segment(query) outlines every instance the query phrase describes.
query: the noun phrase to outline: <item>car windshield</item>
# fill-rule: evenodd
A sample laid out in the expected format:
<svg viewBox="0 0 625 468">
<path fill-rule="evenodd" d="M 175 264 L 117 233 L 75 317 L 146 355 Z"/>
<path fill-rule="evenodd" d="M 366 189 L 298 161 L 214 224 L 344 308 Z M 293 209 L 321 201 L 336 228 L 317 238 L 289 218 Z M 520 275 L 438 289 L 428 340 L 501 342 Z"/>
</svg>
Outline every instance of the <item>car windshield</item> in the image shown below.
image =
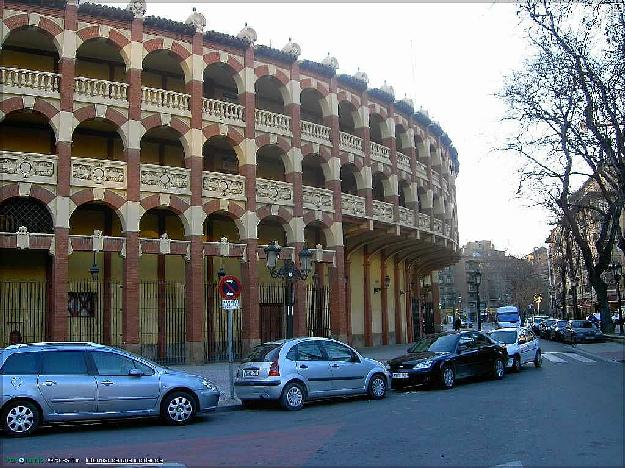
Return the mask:
<svg viewBox="0 0 625 468">
<path fill-rule="evenodd" d="M 495 331 L 490 333 L 490 337 L 496 341 L 506 344 L 512 344 L 516 342 L 516 338 L 517 332 L 509 330 L 502 330 L 500 331 Z"/>
<path fill-rule="evenodd" d="M 453 352 L 455 349 L 457 339 L 457 335 L 452 334 L 450 335 L 444 335 L 424 338 L 417 340 L 413 346 L 409 350 L 410 353 L 415 353 L 428 351 L 433 352 Z"/>
<path fill-rule="evenodd" d="M 583 321 L 579 320 L 581 321 L 573 321 L 572 323 L 572 327 L 575 328 L 593 328 L 593 326 L 591 322 L 589 321 Z"/>
<path fill-rule="evenodd" d="M 498 321 L 503 322 L 514 322 L 518 321 L 518 314 L 513 312 L 509 312 L 505 313 L 501 313 L 497 314 L 497 317 Z"/>
<path fill-rule="evenodd" d="M 242 362 L 272 362 L 279 352 L 281 345 L 280 343 L 267 343 L 256 346 L 250 353 Z"/>
<path fill-rule="evenodd" d="M 558 327 L 565 327 L 568 322 L 566 321 L 558 321 L 557 324 Z"/>
</svg>

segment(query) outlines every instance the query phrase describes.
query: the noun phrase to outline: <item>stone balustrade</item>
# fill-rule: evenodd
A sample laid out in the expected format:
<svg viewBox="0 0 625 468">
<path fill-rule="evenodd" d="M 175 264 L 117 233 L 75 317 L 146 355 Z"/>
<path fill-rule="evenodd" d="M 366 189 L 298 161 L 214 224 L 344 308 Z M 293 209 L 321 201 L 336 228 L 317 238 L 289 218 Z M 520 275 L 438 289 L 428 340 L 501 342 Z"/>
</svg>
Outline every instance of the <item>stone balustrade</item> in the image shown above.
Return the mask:
<svg viewBox="0 0 625 468">
<path fill-rule="evenodd" d="M 360 137 L 344 132 L 340 132 L 339 141 L 339 145 L 341 150 L 349 152 L 354 152 L 362 155 L 363 149 L 363 141 Z"/>
<path fill-rule="evenodd" d="M 427 180 L 428 177 L 427 172 L 427 166 L 419 161 L 416 161 L 416 175 L 421 178 Z"/>
<path fill-rule="evenodd" d="M 393 204 L 376 200 L 373 200 L 372 209 L 373 218 L 376 220 L 387 223 L 394 223 Z"/>
<path fill-rule="evenodd" d="M 443 232 L 445 236 L 446 237 L 450 237 L 451 231 L 451 226 L 449 223 L 445 223 L 443 227 Z"/>
<path fill-rule="evenodd" d="M 10 88 L 26 88 L 38 91 L 50 93 L 58 93 L 60 88 L 60 74 L 33 70 L 5 67 L 0 67 L 0 86 L 1 84 L 4 92 L 8 92 Z"/>
<path fill-rule="evenodd" d="M 440 173 L 439 173 L 436 171 L 432 170 L 432 183 L 434 187 L 440 188 L 441 186 L 440 177 Z"/>
<path fill-rule="evenodd" d="M 0 151 L 0 179 L 4 181 L 50 184 L 55 185 L 57 181 L 57 155 L 47 155 L 36 153 L 29 153 L 6 151 Z"/>
<path fill-rule="evenodd" d="M 415 222 L 414 211 L 404 207 L 399 206 L 399 223 L 404 226 L 409 227 L 414 227 Z"/>
<path fill-rule="evenodd" d="M 206 119 L 226 123 L 231 123 L 243 125 L 245 121 L 245 110 L 244 106 L 234 103 L 211 99 L 203 98 L 203 112 Z"/>
<path fill-rule="evenodd" d="M 409 156 L 403 153 L 399 152 L 396 153 L 397 157 L 397 163 L 398 169 L 400 169 L 409 173 L 412 173 L 412 170 Z"/>
<path fill-rule="evenodd" d="M 276 205 L 284 205 L 293 206 L 294 203 L 293 198 L 293 189 L 292 184 L 285 182 L 257 178 L 256 183 L 256 199 L 258 203 L 264 203 Z"/>
<path fill-rule="evenodd" d="M 255 124 L 256 128 L 269 131 L 274 133 L 291 134 L 291 119 L 289 116 L 260 109 L 255 109 Z"/>
<path fill-rule="evenodd" d="M 370 142 L 370 153 L 371 159 L 377 161 L 381 162 L 385 164 L 391 164 L 390 157 L 390 149 L 387 147 L 374 142 Z"/>
<path fill-rule="evenodd" d="M 330 128 L 323 125 L 318 124 L 311 122 L 305 121 L 301 121 L 301 138 L 304 140 L 321 143 L 327 144 L 331 144 Z"/>
<path fill-rule="evenodd" d="M 83 77 L 75 77 L 74 84 L 75 93 L 79 95 L 95 98 L 100 98 L 118 100 L 127 100 L 128 83 L 110 81 L 98 79 L 94 79 Z"/>
<path fill-rule="evenodd" d="M 333 191 L 323 188 L 319 188 L 307 186 L 303 186 L 303 207 L 317 211 L 334 212 L 333 195 Z"/>
<path fill-rule="evenodd" d="M 448 181 L 444 178 L 442 178 L 442 187 L 443 191 L 447 194 L 449 194 L 449 186 Z"/>
<path fill-rule="evenodd" d="M 433 221 L 433 230 L 434 232 L 439 234 L 443 234 L 443 223 L 440 219 L 436 219 L 436 217 Z"/>
<path fill-rule="evenodd" d="M 126 162 L 91 158 L 71 158 L 71 186 L 77 186 L 99 188 L 126 189 L 127 173 L 127 169 Z"/>
<path fill-rule="evenodd" d="M 431 219 L 429 215 L 425 213 L 418 213 L 418 225 L 419 229 L 429 231 L 431 230 Z"/>
<path fill-rule="evenodd" d="M 141 191 L 159 193 L 182 194 L 190 195 L 191 191 L 190 182 L 190 170 L 184 168 L 146 164 L 141 164 L 140 187 Z"/>
<path fill-rule="evenodd" d="M 180 111 L 189 111 L 190 99 L 190 95 L 188 94 L 156 88 L 142 87 L 142 99 L 144 105 Z"/>
<path fill-rule="evenodd" d="M 245 200 L 245 184 L 246 178 L 240 175 L 226 174 L 215 172 L 204 171 L 202 183 L 202 196 L 207 197 L 220 199 Z"/>
<path fill-rule="evenodd" d="M 341 198 L 342 214 L 357 217 L 364 218 L 366 214 L 365 198 L 359 196 L 348 194 L 342 193 Z"/>
</svg>

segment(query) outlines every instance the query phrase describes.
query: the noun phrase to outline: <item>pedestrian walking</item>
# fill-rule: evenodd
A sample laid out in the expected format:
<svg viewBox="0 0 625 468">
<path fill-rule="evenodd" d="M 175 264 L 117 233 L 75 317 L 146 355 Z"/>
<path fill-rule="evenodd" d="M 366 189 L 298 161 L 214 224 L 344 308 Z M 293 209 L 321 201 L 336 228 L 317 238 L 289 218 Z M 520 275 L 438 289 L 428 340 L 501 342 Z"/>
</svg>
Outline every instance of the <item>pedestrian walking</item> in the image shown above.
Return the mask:
<svg viewBox="0 0 625 468">
<path fill-rule="evenodd" d="M 454 322 L 454 330 L 460 330 L 461 326 L 461 319 L 458 317 L 457 317 Z"/>
</svg>

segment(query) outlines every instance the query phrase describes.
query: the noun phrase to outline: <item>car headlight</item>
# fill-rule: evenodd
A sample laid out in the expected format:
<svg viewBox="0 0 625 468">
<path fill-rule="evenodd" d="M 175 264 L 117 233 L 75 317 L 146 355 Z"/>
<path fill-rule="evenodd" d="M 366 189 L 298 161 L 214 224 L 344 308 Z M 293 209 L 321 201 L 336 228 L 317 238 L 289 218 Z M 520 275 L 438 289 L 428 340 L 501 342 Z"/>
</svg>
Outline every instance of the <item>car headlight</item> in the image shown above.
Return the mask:
<svg viewBox="0 0 625 468">
<path fill-rule="evenodd" d="M 431 366 L 433 362 L 432 360 L 427 360 L 425 361 L 417 362 L 414 366 L 415 369 L 425 369 L 431 367 Z"/>
<path fill-rule="evenodd" d="M 209 390 L 212 391 L 219 391 L 219 388 L 213 383 L 210 380 L 204 379 L 202 381 L 203 386 Z"/>
</svg>

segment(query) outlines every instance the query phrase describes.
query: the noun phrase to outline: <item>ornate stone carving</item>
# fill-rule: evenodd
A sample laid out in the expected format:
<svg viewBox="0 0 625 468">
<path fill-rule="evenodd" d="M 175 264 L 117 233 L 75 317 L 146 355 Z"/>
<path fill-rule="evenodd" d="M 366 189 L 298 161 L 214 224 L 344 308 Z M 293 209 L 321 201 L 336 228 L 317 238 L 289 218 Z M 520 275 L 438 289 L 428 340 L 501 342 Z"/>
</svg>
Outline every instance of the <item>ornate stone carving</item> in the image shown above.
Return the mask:
<svg viewBox="0 0 625 468">
<path fill-rule="evenodd" d="M 329 212 L 333 212 L 333 194 L 331 190 L 306 186 L 303 186 L 303 202 L 304 208 Z"/>
<path fill-rule="evenodd" d="M 335 70 L 339 68 L 339 64 L 337 59 L 335 57 L 331 56 L 329 52 L 328 52 L 327 56 L 322 60 L 322 64 L 330 67 L 331 68 Z"/>
<path fill-rule="evenodd" d="M 292 38 L 289 37 L 289 42 L 282 48 L 282 52 L 284 52 L 295 57 L 299 57 L 301 53 L 301 47 L 296 43 L 292 42 Z"/>
<path fill-rule="evenodd" d="M 403 207 L 399 207 L 399 221 L 401 225 L 407 226 L 411 227 L 414 226 L 414 212 L 411 210 L 407 208 Z"/>
<path fill-rule="evenodd" d="M 159 241 L 159 250 L 160 254 L 169 254 L 171 251 L 171 239 L 169 239 L 167 233 L 163 233 L 160 238 Z"/>
<path fill-rule="evenodd" d="M 210 197 L 228 199 L 238 199 L 240 200 L 245 198 L 245 177 L 241 176 L 218 173 L 205 172 L 203 176 L 203 195 Z"/>
<path fill-rule="evenodd" d="M 127 6 L 127 10 L 132 12 L 135 17 L 140 18 L 144 16 L 146 11 L 147 6 L 145 0 L 131 0 Z"/>
<path fill-rule="evenodd" d="M 206 19 L 204 15 L 196 11 L 196 7 L 192 7 L 192 13 L 186 20 L 184 24 L 193 25 L 196 31 L 197 32 L 201 32 L 205 29 L 206 25 Z"/>
<path fill-rule="evenodd" d="M 72 158 L 72 185 L 100 187 L 125 188 L 125 163 L 121 162 L 81 158 Z"/>
<path fill-rule="evenodd" d="M 356 217 L 365 217 L 366 212 L 365 209 L 365 200 L 363 197 L 342 193 L 341 196 L 342 213 L 346 215 L 350 215 Z"/>
<path fill-rule="evenodd" d="M 104 251 L 103 246 L 104 242 L 103 233 L 101 230 L 94 230 L 93 236 L 92 239 L 92 250 L 96 252 Z"/>
<path fill-rule="evenodd" d="M 429 231 L 430 229 L 430 216 L 425 213 L 418 213 L 418 226 L 420 229 Z"/>
<path fill-rule="evenodd" d="M 383 202 L 377 200 L 373 200 L 373 218 L 380 221 L 388 223 L 392 223 L 394 219 L 393 210 L 393 206 L 391 203 Z"/>
<path fill-rule="evenodd" d="M 190 193 L 190 179 L 188 170 L 181 168 L 143 164 L 141 167 L 141 190 L 159 193 L 162 192 L 178 194 L 185 194 Z"/>
<path fill-rule="evenodd" d="M 257 200 L 275 205 L 293 205 L 293 189 L 291 184 L 279 181 L 257 179 L 256 188 L 256 196 Z"/>
<path fill-rule="evenodd" d="M 31 153 L 20 153 L 16 152 L 0 151 L 0 172 L 3 180 L 22 181 L 43 182 L 56 183 L 56 156 Z"/>
<path fill-rule="evenodd" d="M 245 25 L 243 29 L 238 33 L 237 37 L 246 41 L 250 43 L 252 43 L 256 42 L 257 38 L 257 34 L 255 30 L 247 25 L 247 23 L 245 23 Z"/>
</svg>

